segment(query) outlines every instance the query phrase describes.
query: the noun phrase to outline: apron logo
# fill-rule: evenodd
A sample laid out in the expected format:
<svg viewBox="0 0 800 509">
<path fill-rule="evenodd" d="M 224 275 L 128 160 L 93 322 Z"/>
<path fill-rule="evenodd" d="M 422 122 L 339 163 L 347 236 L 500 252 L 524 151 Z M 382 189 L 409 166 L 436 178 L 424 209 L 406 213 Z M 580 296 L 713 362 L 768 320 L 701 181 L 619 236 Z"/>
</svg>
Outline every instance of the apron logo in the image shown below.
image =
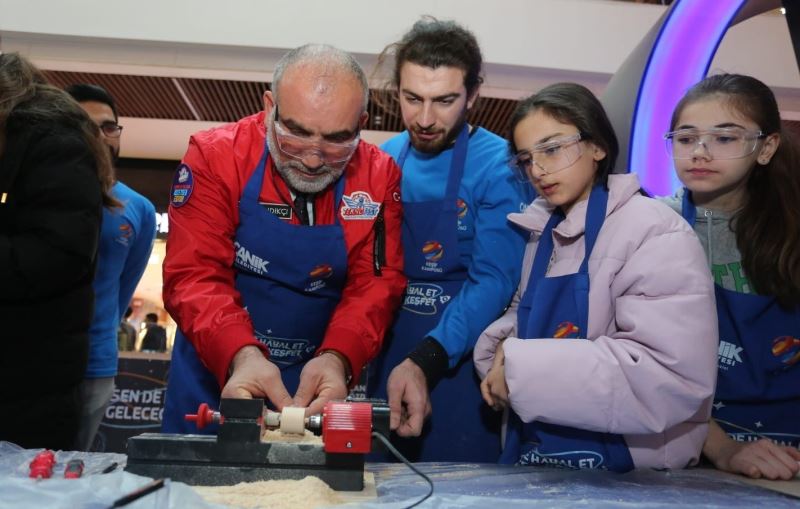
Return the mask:
<svg viewBox="0 0 800 509">
<path fill-rule="evenodd" d="M 523 465 L 535 465 L 546 466 L 569 469 L 603 469 L 604 457 L 600 454 L 594 451 L 569 451 L 547 454 L 541 453 L 535 447 L 530 450 L 521 454 L 518 464 Z"/>
<path fill-rule="evenodd" d="M 792 366 L 800 361 L 800 339 L 789 336 L 780 336 L 782 337 L 775 338 L 772 343 L 772 352 L 773 356 L 779 358 L 782 364 L 786 367 Z"/>
<path fill-rule="evenodd" d="M 267 211 L 281 219 L 288 220 L 292 219 L 292 210 L 290 206 L 285 204 L 277 203 L 273 203 L 259 202 Z"/>
<path fill-rule="evenodd" d="M 468 209 L 466 202 L 462 199 L 458 198 L 456 202 L 457 210 L 457 216 L 460 220 L 466 216 Z"/>
<path fill-rule="evenodd" d="M 737 364 L 743 362 L 740 355 L 743 350 L 743 348 L 731 343 L 724 341 L 719 342 L 718 359 L 719 369 L 727 371 L 728 367 L 735 367 Z"/>
<path fill-rule="evenodd" d="M 185 164 L 181 164 L 176 171 L 170 193 L 172 207 L 180 207 L 186 204 L 188 201 L 193 189 L 193 175 L 190 167 Z"/>
<path fill-rule="evenodd" d="M 282 365 L 291 365 L 303 361 L 311 356 L 317 348 L 308 339 L 296 339 L 267 336 L 255 330 L 256 339 L 268 347 L 270 361 Z"/>
<path fill-rule="evenodd" d="M 441 286 L 429 283 L 410 283 L 407 287 L 402 306 L 404 310 L 417 314 L 424 315 L 437 315 L 437 303 L 444 305 L 452 298 L 448 295 L 443 295 L 443 289 Z"/>
<path fill-rule="evenodd" d="M 437 241 L 433 240 L 429 240 L 422 247 L 421 251 L 425 259 L 425 264 L 421 268 L 421 270 L 431 272 L 442 273 L 443 269 L 439 267 L 437 262 L 441 260 L 444 254 L 444 247 Z"/>
<path fill-rule="evenodd" d="M 552 337 L 558 339 L 566 338 L 571 337 L 575 338 L 580 331 L 579 327 L 572 323 L 567 321 L 560 323 L 557 327 Z"/>
<path fill-rule="evenodd" d="M 348 220 L 372 220 L 376 218 L 380 209 L 380 203 L 374 202 L 368 193 L 361 191 L 357 191 L 349 195 L 344 195 L 342 199 L 346 205 L 341 206 L 340 213 L 343 219 Z"/>
<path fill-rule="evenodd" d="M 467 224 L 463 224 L 462 221 L 466 216 L 468 211 L 468 207 L 466 203 L 463 199 L 459 198 L 456 200 L 457 222 L 457 230 L 463 232 L 468 230 Z"/>
<path fill-rule="evenodd" d="M 269 272 L 267 267 L 270 262 L 259 257 L 253 254 L 238 242 L 234 242 L 236 257 L 233 265 L 240 268 L 263 276 Z"/>
<path fill-rule="evenodd" d="M 322 280 L 329 278 L 333 273 L 333 269 L 330 265 L 324 264 L 319 264 L 308 274 L 312 280 L 309 285 L 304 291 L 311 292 L 324 288 L 327 284 Z"/>
</svg>

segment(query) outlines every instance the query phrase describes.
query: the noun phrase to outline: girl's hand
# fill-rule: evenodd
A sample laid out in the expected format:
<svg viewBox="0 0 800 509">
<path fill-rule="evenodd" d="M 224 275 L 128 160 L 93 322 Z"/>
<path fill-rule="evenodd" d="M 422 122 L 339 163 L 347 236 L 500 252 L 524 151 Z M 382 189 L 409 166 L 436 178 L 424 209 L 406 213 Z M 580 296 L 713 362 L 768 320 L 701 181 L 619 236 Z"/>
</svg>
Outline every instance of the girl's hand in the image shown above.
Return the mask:
<svg viewBox="0 0 800 509">
<path fill-rule="evenodd" d="M 492 366 L 480 387 L 483 398 L 490 407 L 497 411 L 501 411 L 510 405 L 508 397 L 508 389 L 505 378 L 504 369 L 504 353 L 501 341 L 497 346 Z"/>
<path fill-rule="evenodd" d="M 800 451 L 792 447 L 778 445 L 767 439 L 762 439 L 755 442 L 738 442 L 732 440 L 721 450 L 722 454 L 716 463 L 717 469 L 740 474 L 753 478 L 779 479 L 786 480 L 792 479 L 800 470 Z"/>
</svg>

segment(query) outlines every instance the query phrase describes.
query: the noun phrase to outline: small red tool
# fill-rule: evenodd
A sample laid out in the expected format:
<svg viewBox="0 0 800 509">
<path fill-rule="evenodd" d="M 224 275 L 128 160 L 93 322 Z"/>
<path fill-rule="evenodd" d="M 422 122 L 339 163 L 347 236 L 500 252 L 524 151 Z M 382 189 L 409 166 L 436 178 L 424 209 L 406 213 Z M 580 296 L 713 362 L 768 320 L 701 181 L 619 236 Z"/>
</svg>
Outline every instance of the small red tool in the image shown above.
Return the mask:
<svg viewBox="0 0 800 509">
<path fill-rule="evenodd" d="M 201 403 L 198 408 L 197 414 L 185 414 L 185 420 L 189 422 L 195 422 L 198 429 L 202 429 L 209 424 L 217 423 L 222 424 L 224 420 L 220 413 L 221 412 L 211 410 L 207 403 Z"/>
<path fill-rule="evenodd" d="M 29 477 L 34 479 L 49 478 L 52 476 L 53 468 L 55 464 L 55 455 L 53 451 L 49 450 L 45 450 L 45 451 L 38 453 L 30 463 L 30 468 Z"/>
<path fill-rule="evenodd" d="M 84 464 L 83 460 L 79 459 L 71 459 L 67 464 L 64 471 L 64 478 L 71 479 L 75 479 L 80 478 L 83 472 L 84 468 Z"/>
</svg>

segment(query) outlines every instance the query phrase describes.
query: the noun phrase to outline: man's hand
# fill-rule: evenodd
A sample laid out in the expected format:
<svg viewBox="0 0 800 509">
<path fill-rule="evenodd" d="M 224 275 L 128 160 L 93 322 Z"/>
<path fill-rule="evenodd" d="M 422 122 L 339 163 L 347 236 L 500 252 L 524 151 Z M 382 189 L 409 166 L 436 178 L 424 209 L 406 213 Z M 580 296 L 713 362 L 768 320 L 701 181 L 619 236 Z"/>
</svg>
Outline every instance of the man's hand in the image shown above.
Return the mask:
<svg viewBox="0 0 800 509">
<path fill-rule="evenodd" d="M 342 359 L 333 352 L 325 352 L 307 362 L 300 375 L 300 381 L 292 405 L 298 407 L 306 407 L 306 416 L 321 413 L 325 405 L 329 400 L 344 399 L 348 393 L 346 382 L 346 368 Z"/>
<path fill-rule="evenodd" d="M 497 346 L 492 366 L 480 386 L 482 396 L 486 403 L 496 411 L 502 410 L 510 405 L 508 394 L 508 389 L 505 378 L 504 367 L 504 357 L 503 344 L 501 341 Z"/>
<path fill-rule="evenodd" d="M 717 468 L 728 472 L 737 473 L 753 478 L 760 478 L 790 480 L 800 471 L 800 451 L 792 447 L 778 445 L 770 440 L 762 439 L 755 442 L 738 442 L 731 439 L 722 450 L 722 455 L 716 463 Z"/>
<path fill-rule="evenodd" d="M 230 398 L 251 399 L 255 397 L 266 398 L 274 404 L 279 411 L 284 407 L 292 404 L 292 399 L 282 381 L 279 368 L 265 358 L 261 351 L 256 346 L 246 346 L 239 350 L 235 355 L 231 363 L 232 373 L 221 394 L 221 398 Z"/>
<path fill-rule="evenodd" d="M 410 359 L 406 359 L 392 370 L 388 378 L 387 389 L 390 411 L 390 429 L 394 431 L 400 436 L 407 437 L 421 435 L 424 420 L 431 414 L 432 409 L 425 376 L 421 368 Z"/>
</svg>

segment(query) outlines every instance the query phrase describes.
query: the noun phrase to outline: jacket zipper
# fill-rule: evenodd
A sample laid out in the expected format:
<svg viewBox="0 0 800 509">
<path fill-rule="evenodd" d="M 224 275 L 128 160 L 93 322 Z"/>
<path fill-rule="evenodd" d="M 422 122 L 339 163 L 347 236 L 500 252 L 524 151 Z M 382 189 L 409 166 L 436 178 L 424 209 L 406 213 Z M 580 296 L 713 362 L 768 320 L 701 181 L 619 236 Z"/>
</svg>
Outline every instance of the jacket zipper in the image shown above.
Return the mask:
<svg viewBox="0 0 800 509">
<path fill-rule="evenodd" d="M 383 274 L 381 268 L 386 264 L 385 247 L 385 232 L 384 211 L 383 207 L 381 207 L 375 221 L 374 228 L 373 262 L 374 275 L 379 277 Z"/>
<path fill-rule="evenodd" d="M 704 214 L 707 224 L 707 234 L 708 256 L 708 264 L 710 269 L 713 268 L 713 259 L 712 234 L 712 230 L 713 212 L 709 209 L 705 209 Z"/>
</svg>

